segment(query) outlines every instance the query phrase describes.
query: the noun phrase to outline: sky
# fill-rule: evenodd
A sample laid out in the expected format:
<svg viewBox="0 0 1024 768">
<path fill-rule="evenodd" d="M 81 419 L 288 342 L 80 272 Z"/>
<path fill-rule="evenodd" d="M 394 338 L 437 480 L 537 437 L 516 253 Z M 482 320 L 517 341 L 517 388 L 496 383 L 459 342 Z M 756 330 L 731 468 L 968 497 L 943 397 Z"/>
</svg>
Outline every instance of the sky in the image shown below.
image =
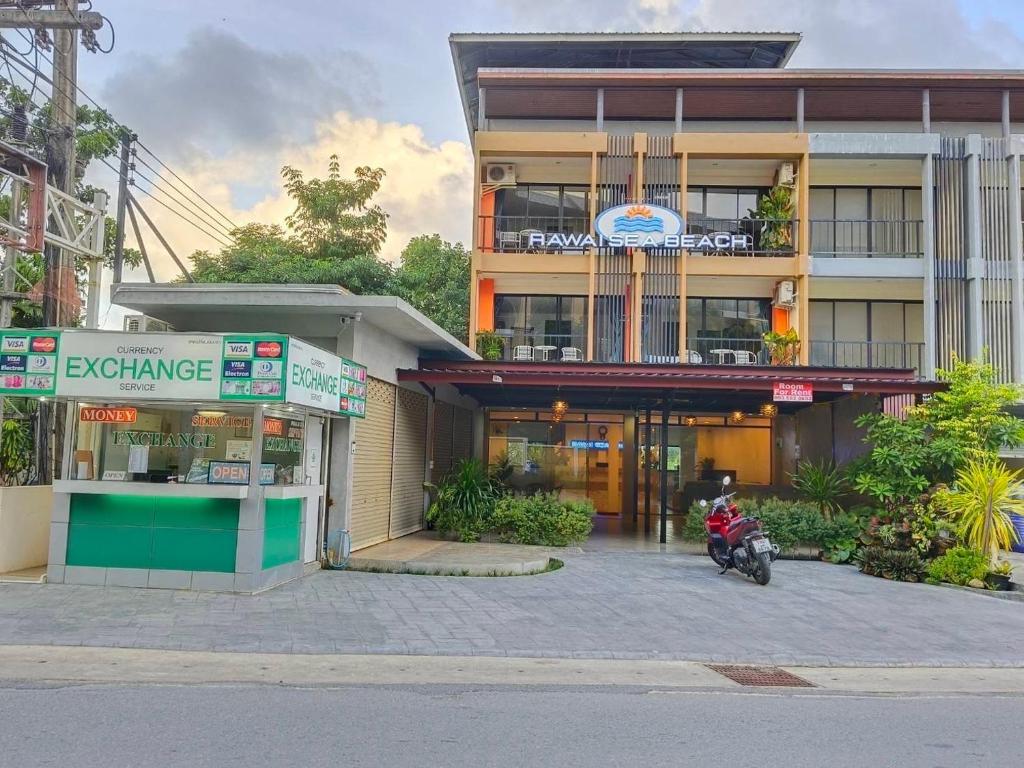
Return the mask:
<svg viewBox="0 0 1024 768">
<path fill-rule="evenodd" d="M 390 214 L 388 239 L 381 255 L 394 261 L 412 235 L 437 232 L 449 240 L 467 241 L 470 233 L 472 161 L 447 39 L 450 32 L 515 31 L 800 31 L 804 37 L 788 67 L 1024 68 L 1024 17 L 1018 11 L 1020 0 L 706 0 L 219 0 L 93 0 L 93 7 L 110 19 L 116 32 L 115 50 L 108 54 L 80 53 L 80 86 L 138 134 L 142 142 L 236 222 L 281 223 L 292 208 L 281 188 L 280 168 L 287 163 L 311 175 L 324 175 L 330 154 L 338 154 L 346 171 L 360 165 L 381 166 L 388 172 L 376 201 Z M 180 256 L 217 244 L 152 203 L 146 207 Z M 157 279 L 174 279 L 177 269 L 153 242 Z M 114 190 L 114 176 L 98 165 L 90 179 Z M 98 33 L 104 46 L 109 40 L 109 28 Z"/>
</svg>

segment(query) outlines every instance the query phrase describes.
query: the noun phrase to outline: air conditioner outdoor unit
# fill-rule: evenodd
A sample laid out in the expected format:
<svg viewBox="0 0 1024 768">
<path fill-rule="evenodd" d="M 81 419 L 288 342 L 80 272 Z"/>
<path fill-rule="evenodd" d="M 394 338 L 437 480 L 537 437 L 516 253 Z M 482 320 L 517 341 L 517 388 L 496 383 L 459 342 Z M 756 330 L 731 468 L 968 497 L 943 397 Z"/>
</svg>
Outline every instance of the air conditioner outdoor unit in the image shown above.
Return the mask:
<svg viewBox="0 0 1024 768">
<path fill-rule="evenodd" d="M 785 308 L 793 308 L 796 303 L 796 293 L 794 280 L 782 280 L 776 284 L 773 303 L 776 307 Z"/>
<path fill-rule="evenodd" d="M 167 322 L 141 314 L 129 314 L 124 317 L 123 328 L 124 332 L 167 332 L 174 331 L 174 328 Z"/>
<path fill-rule="evenodd" d="M 485 164 L 484 169 L 485 183 L 491 185 L 512 185 L 516 184 L 516 166 L 513 164 Z"/>
<path fill-rule="evenodd" d="M 795 181 L 795 172 L 793 163 L 789 162 L 784 162 L 779 165 L 776 177 L 776 184 L 782 186 L 792 186 Z"/>
</svg>

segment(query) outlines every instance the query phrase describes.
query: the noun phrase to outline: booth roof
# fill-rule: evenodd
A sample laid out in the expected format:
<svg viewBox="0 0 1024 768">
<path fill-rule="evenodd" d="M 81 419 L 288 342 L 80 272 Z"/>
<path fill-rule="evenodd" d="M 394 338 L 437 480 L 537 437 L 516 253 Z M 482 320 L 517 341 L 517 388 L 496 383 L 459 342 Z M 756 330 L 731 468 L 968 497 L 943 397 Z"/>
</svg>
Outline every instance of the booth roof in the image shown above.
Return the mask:
<svg viewBox="0 0 1024 768">
<path fill-rule="evenodd" d="M 359 318 L 396 338 L 419 348 L 426 357 L 455 360 L 479 359 L 478 355 L 416 309 L 398 297 L 355 295 L 339 286 L 326 285 L 234 284 L 150 284 L 123 283 L 112 286 L 112 303 L 167 322 L 177 331 L 254 333 L 271 331 L 303 338 L 330 338 L 338 336 L 342 320 Z"/>
</svg>

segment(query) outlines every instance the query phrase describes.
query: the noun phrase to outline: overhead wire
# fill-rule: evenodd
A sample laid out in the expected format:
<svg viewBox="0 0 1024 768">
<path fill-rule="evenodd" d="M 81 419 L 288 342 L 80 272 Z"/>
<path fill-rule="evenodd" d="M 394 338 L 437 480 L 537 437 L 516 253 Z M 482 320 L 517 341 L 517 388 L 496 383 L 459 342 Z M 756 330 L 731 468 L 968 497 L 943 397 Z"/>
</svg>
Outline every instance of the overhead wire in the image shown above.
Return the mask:
<svg viewBox="0 0 1024 768">
<path fill-rule="evenodd" d="M 213 226 L 219 229 L 224 230 L 224 234 L 230 236 L 230 229 L 235 227 L 233 224 L 230 228 L 213 218 L 200 207 L 186 197 L 188 196 L 181 195 L 182 199 L 186 202 L 191 204 L 198 214 L 208 221 Z M 176 191 L 178 190 L 177 186 L 160 173 L 156 168 L 154 168 L 141 157 L 136 154 L 135 159 L 142 165 L 154 174 L 170 188 Z M 158 186 L 156 182 L 137 169 L 136 174 L 147 181 L 154 186 Z"/>
</svg>

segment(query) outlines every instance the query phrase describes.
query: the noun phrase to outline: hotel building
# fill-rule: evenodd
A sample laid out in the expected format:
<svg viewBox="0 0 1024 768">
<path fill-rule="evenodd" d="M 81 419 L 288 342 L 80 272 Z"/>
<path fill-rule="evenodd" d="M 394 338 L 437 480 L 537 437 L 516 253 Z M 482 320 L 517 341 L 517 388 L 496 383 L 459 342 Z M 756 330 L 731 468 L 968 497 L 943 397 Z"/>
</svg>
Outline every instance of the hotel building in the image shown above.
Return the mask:
<svg viewBox="0 0 1024 768">
<path fill-rule="evenodd" d="M 603 514 L 678 513 L 725 473 L 753 491 L 784 488 L 799 459 L 845 462 L 863 450 L 856 415 L 881 408 L 895 412 L 935 388 L 935 371 L 958 357 L 988 356 L 1005 380 L 1024 381 L 1024 268 L 1021 239 L 1021 154 L 1024 141 L 1024 73 L 1001 71 L 806 70 L 786 67 L 801 36 L 771 33 L 617 34 L 453 34 L 449 40 L 474 159 L 470 335 L 486 359 L 463 363 L 421 361 L 419 369 L 398 372 L 405 381 L 453 384 L 484 407 L 484 447 L 490 461 L 505 453 L 516 467 L 517 483 L 587 496 Z M 799 343 L 767 345 L 769 331 Z"/>
</svg>

